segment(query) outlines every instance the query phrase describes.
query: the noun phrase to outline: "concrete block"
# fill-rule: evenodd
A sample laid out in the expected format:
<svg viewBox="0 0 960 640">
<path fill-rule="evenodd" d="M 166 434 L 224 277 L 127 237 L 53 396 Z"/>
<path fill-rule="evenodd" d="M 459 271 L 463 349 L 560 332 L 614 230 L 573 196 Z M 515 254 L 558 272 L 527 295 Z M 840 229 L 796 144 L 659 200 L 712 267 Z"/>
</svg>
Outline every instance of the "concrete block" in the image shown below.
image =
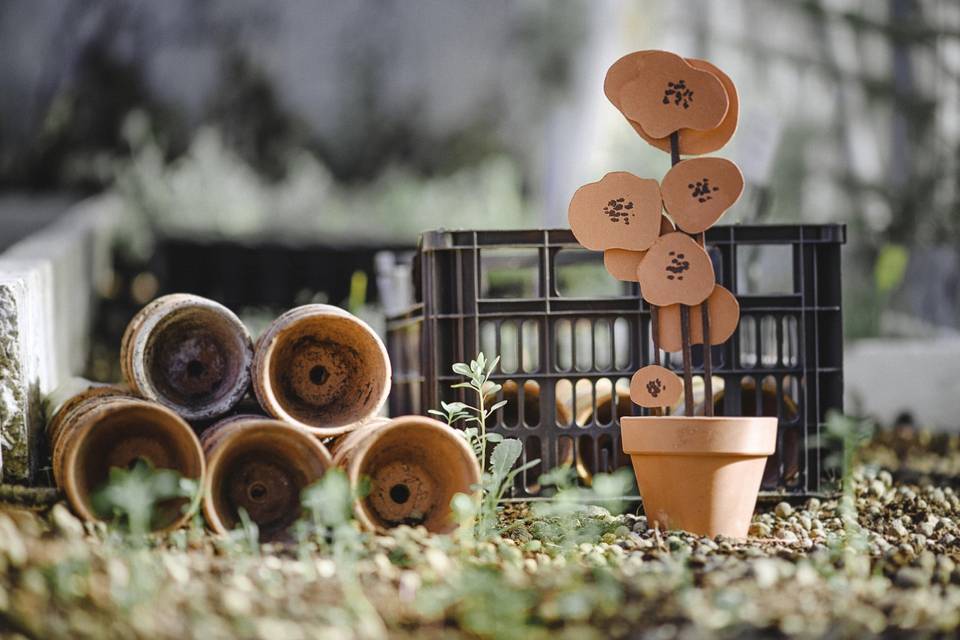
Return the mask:
<svg viewBox="0 0 960 640">
<path fill-rule="evenodd" d="M 120 217 L 121 205 L 113 199 L 97 198 L 77 205 L 57 222 L 14 245 L 0 256 L 0 465 L 4 482 L 26 483 L 33 480 L 37 470 L 43 435 L 42 398 L 63 381 L 81 372 L 86 363 L 96 292 L 110 273 L 110 252 L 113 233 Z"/>
<path fill-rule="evenodd" d="M 910 412 L 917 426 L 943 431 L 960 431 L 960 336 L 922 339 L 874 339 L 858 341 L 850 346 L 845 353 L 845 406 L 850 414 L 865 414 L 878 419 L 882 424 L 890 425 L 901 412 Z"/>
</svg>

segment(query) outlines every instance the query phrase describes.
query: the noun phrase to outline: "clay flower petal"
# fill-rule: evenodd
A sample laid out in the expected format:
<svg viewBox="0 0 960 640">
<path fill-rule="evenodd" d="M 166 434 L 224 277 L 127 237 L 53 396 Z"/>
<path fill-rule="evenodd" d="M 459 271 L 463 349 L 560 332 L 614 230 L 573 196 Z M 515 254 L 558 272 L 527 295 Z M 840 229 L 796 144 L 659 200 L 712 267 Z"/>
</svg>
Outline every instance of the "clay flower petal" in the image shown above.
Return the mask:
<svg viewBox="0 0 960 640">
<path fill-rule="evenodd" d="M 681 380 L 674 372 L 659 365 L 649 365 L 640 369 L 633 375 L 630 385 L 630 397 L 633 402 L 642 407 L 651 408 L 671 406 L 678 400 L 683 389 Z"/>
<path fill-rule="evenodd" d="M 714 345 L 721 344 L 731 337 L 738 324 L 740 315 L 740 306 L 735 296 L 726 288 L 717 284 L 707 300 L 710 329 L 710 343 Z M 658 308 L 658 344 L 663 351 L 674 352 L 682 350 L 681 322 L 679 305 L 670 305 Z M 701 303 L 690 308 L 690 344 L 703 344 L 703 329 L 701 311 Z"/>
<path fill-rule="evenodd" d="M 609 249 L 604 251 L 604 264 L 608 272 L 616 279 L 627 282 L 637 282 L 637 270 L 646 253 L 645 251 L 635 251 L 620 249 Z M 668 217 L 661 216 L 660 236 L 675 231 L 675 227 Z"/>
<path fill-rule="evenodd" d="M 603 89 L 607 98 L 617 109 L 621 111 L 620 92 L 624 86 L 638 78 L 637 65 L 642 58 L 648 55 L 658 53 L 658 50 L 644 50 L 626 54 L 610 66 L 605 77 Z"/>
<path fill-rule="evenodd" d="M 621 110 L 627 118 L 637 123 L 646 133 L 655 138 L 663 138 L 680 129 L 708 130 L 716 128 L 721 124 L 728 109 L 728 99 L 723 85 L 713 74 L 693 67 L 682 58 L 669 52 L 659 51 L 636 57 L 634 62 L 637 78 L 622 86 L 619 97 Z"/>
<path fill-rule="evenodd" d="M 599 251 L 614 248 L 642 251 L 648 249 L 658 237 L 662 212 L 662 204 L 657 180 L 640 178 L 628 172 L 613 172 L 606 175 L 599 181 L 582 186 L 575 192 L 568 209 L 569 224 L 578 242 L 587 249 Z"/>
<path fill-rule="evenodd" d="M 694 234 L 702 232 L 714 224 L 738 199 L 743 191 L 744 181 L 742 174 L 736 164 L 723 158 L 695 158 L 682 161 L 672 167 L 662 181 L 661 190 L 665 207 L 679 228 L 688 233 Z"/>
<path fill-rule="evenodd" d="M 678 131 L 680 152 L 684 155 L 701 155 L 714 152 L 722 148 L 732 137 L 737 129 L 739 112 L 739 101 L 736 88 L 729 76 L 708 61 L 692 58 L 684 58 L 692 67 L 712 73 L 723 84 L 728 100 L 727 112 L 719 126 L 712 129 L 701 131 L 685 128 Z M 670 137 L 655 138 L 646 133 L 639 124 L 628 119 L 628 121 L 641 138 L 653 146 L 667 152 L 671 151 Z M 619 110 L 619 97 L 615 102 L 608 93 L 608 97 Z M 621 71 L 616 79 L 622 78 L 625 74 Z"/>
<path fill-rule="evenodd" d="M 649 250 L 638 268 L 638 277 L 643 299 L 652 305 L 663 306 L 674 304 L 697 305 L 709 296 L 715 285 L 715 276 L 711 261 L 705 250 L 689 236 L 681 232 L 675 232 L 660 237 Z"/>
</svg>

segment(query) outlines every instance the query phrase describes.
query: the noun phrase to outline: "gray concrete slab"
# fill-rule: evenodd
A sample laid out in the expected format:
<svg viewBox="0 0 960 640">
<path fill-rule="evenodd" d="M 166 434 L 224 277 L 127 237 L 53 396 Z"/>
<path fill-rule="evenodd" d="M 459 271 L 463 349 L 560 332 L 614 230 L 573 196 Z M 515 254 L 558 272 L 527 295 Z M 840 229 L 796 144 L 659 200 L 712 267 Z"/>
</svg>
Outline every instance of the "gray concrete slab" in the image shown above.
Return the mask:
<svg viewBox="0 0 960 640">
<path fill-rule="evenodd" d="M 113 199 L 95 198 L 73 207 L 56 222 L 18 242 L 0 255 L 0 465 L 4 482 L 26 483 L 32 480 L 37 469 L 38 455 L 43 436 L 42 397 L 66 379 L 80 373 L 86 362 L 96 291 L 110 272 L 110 251 L 113 233 L 120 215 L 120 204 Z"/>
</svg>

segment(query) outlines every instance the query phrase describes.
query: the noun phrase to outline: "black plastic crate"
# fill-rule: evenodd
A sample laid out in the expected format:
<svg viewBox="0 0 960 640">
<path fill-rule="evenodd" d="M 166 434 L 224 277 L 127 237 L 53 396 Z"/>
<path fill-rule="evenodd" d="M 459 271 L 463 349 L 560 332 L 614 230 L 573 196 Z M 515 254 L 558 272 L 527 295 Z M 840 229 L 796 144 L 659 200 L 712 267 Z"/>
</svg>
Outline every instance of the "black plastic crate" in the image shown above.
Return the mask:
<svg viewBox="0 0 960 640">
<path fill-rule="evenodd" d="M 498 413 L 489 430 L 523 440 L 526 459 L 541 458 L 541 464 L 518 478 L 514 498 L 537 497 L 539 474 L 562 463 L 574 463 L 581 481 L 588 483 L 594 472 L 606 472 L 630 464 L 620 445 L 619 416 L 647 414 L 628 400 L 629 379 L 638 368 L 653 361 L 649 310 L 635 283 L 618 283 L 603 270 L 602 254 L 581 249 L 568 229 L 505 231 L 435 231 L 422 235 L 414 271 L 419 302 L 405 313 L 388 318 L 388 346 L 394 369 L 394 385 L 390 400 L 390 414 L 423 413 L 445 401 L 473 399 L 450 386 L 461 379 L 450 371 L 452 363 L 471 360 L 480 350 L 503 358 L 493 378 L 505 386 L 500 396 L 512 401 Z M 712 348 L 716 415 L 767 415 L 779 417 L 778 451 L 769 460 L 761 491 L 767 496 L 830 495 L 839 485 L 837 446 L 823 432 L 828 410 L 842 410 L 843 372 L 840 253 L 846 234 L 844 225 L 715 226 L 707 231 L 707 244 L 719 282 L 737 295 L 741 305 L 741 323 L 731 340 Z M 680 369 L 680 353 L 664 353 L 664 365 Z M 702 347 L 694 346 L 694 366 L 702 363 Z M 702 387 L 702 376 L 694 376 L 694 388 Z"/>
</svg>

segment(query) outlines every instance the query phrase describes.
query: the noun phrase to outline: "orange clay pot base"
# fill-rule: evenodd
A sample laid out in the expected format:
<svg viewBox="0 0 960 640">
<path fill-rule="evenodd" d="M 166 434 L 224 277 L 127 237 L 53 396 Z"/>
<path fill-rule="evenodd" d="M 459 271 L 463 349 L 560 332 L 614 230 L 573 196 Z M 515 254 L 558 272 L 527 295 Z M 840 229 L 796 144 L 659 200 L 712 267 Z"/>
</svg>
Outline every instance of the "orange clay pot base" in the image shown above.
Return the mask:
<svg viewBox="0 0 960 640">
<path fill-rule="evenodd" d="M 662 179 L 661 188 L 664 206 L 679 228 L 688 233 L 695 234 L 702 232 L 711 226 L 737 201 L 743 191 L 744 179 L 737 165 L 727 159 L 710 157 L 684 160 L 673 166 Z"/>
<path fill-rule="evenodd" d="M 627 118 L 639 124 L 645 132 L 656 138 L 663 138 L 678 130 L 685 128 L 704 131 L 716 128 L 722 123 L 728 109 L 728 100 L 723 84 L 712 73 L 694 68 L 678 55 L 664 51 L 657 51 L 636 58 L 635 67 L 636 77 L 622 86 L 619 95 L 620 109 Z"/>
<path fill-rule="evenodd" d="M 737 128 L 739 112 L 739 100 L 735 86 L 728 76 L 712 64 L 701 59 L 687 58 L 686 61 L 695 68 L 710 72 L 718 78 L 725 88 L 728 100 L 728 109 L 723 121 L 715 128 L 704 131 L 683 128 L 678 131 L 680 151 L 686 155 L 701 155 L 719 150 L 731 139 Z M 655 138 L 646 133 L 639 123 L 627 119 L 635 131 L 649 144 L 666 152 L 671 152 L 670 137 Z M 619 109 L 619 104 L 611 99 L 615 106 Z"/>
<path fill-rule="evenodd" d="M 613 248 L 641 251 L 649 248 L 659 235 L 662 206 L 657 180 L 640 178 L 628 172 L 613 172 L 605 175 L 600 181 L 587 184 L 578 189 L 571 200 L 568 211 L 569 224 L 578 242 L 587 249 L 598 251 Z"/>
<path fill-rule="evenodd" d="M 646 251 L 634 251 L 622 249 L 609 249 L 604 252 L 604 264 L 608 272 L 618 280 L 629 282 L 637 282 L 637 268 L 645 255 Z M 660 236 L 675 231 L 674 225 L 668 217 L 661 215 Z"/>
<path fill-rule="evenodd" d="M 643 299 L 652 305 L 663 306 L 674 304 L 696 305 L 706 299 L 714 289 L 715 279 L 712 263 L 706 251 L 689 236 L 681 232 L 674 232 L 660 237 L 649 250 L 639 266 L 637 271 Z"/>
<path fill-rule="evenodd" d="M 682 529 L 695 534 L 712 537 L 720 535 L 736 538 L 746 538 L 767 459 L 776 448 L 778 420 L 774 417 L 720 417 L 652 416 L 648 417 L 625 417 L 621 419 L 621 438 L 624 452 L 630 455 L 648 522 L 664 530 Z"/>
<path fill-rule="evenodd" d="M 740 313 L 739 303 L 734 295 L 721 285 L 717 284 L 707 300 L 710 331 L 710 344 L 715 345 L 722 344 L 733 334 L 738 324 Z M 658 335 L 660 348 L 669 352 L 681 351 L 682 347 L 680 309 L 680 305 L 669 305 L 658 309 Z M 703 344 L 702 305 L 698 304 L 690 308 L 690 344 Z"/>
<path fill-rule="evenodd" d="M 630 385 L 630 398 L 636 404 L 642 407 L 651 408 L 671 406 L 678 400 L 683 390 L 681 380 L 674 372 L 659 365 L 648 365 L 638 370 L 632 377 Z"/>
</svg>

